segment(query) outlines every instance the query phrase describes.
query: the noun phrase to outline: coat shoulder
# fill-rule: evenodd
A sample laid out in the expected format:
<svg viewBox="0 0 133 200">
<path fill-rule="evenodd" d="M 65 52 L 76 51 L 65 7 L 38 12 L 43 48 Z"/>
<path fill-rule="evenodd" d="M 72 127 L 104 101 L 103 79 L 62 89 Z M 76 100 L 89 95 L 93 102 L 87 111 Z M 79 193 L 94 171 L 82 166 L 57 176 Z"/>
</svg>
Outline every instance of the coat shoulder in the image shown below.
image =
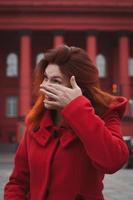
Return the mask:
<svg viewBox="0 0 133 200">
<path fill-rule="evenodd" d="M 125 97 L 121 96 L 116 96 L 109 106 L 108 110 L 100 117 L 104 119 L 105 119 L 107 118 L 114 113 L 117 113 L 121 121 L 122 117 L 123 118 L 126 108 L 128 101 L 129 100 Z"/>
</svg>

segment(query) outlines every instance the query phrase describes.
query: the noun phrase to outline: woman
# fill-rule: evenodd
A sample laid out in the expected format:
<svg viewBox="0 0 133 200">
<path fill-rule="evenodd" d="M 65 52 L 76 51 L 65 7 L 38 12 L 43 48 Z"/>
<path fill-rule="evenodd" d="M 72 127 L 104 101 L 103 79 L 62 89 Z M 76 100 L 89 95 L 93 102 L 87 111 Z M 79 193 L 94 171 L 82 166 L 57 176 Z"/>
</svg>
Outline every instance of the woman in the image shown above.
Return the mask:
<svg viewBox="0 0 133 200">
<path fill-rule="evenodd" d="M 120 125 L 127 103 L 127 99 L 122 96 L 113 96 L 101 90 L 100 87 L 97 68 L 88 57 L 84 50 L 79 48 L 63 45 L 55 49 L 48 51 L 40 62 L 35 71 L 35 76 L 34 89 L 38 95 L 35 104 L 27 116 L 26 121 L 27 124 L 24 136 L 16 152 L 14 169 L 6 186 L 4 196 L 5 200 L 22 200 L 26 199 L 37 200 L 104 200 L 102 192 L 103 188 L 103 179 L 105 174 L 111 174 L 119 170 L 128 161 L 128 149 L 122 138 L 121 126 Z"/>
</svg>

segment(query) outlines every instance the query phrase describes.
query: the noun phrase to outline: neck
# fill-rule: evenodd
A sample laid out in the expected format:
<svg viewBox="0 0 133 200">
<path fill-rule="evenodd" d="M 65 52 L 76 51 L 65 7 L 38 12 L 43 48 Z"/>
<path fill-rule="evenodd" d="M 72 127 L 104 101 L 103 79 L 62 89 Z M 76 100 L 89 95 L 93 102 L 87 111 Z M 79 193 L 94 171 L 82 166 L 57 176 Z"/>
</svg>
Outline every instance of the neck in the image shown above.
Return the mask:
<svg viewBox="0 0 133 200">
<path fill-rule="evenodd" d="M 54 123 L 54 124 L 58 125 L 61 121 L 62 120 L 62 116 L 60 115 L 60 111 L 62 110 L 53 110 L 52 112 L 52 116 Z"/>
<path fill-rule="evenodd" d="M 62 116 L 60 115 L 60 111 L 57 110 L 56 114 L 55 123 L 56 124 L 58 125 L 61 121 L 62 120 Z"/>
</svg>

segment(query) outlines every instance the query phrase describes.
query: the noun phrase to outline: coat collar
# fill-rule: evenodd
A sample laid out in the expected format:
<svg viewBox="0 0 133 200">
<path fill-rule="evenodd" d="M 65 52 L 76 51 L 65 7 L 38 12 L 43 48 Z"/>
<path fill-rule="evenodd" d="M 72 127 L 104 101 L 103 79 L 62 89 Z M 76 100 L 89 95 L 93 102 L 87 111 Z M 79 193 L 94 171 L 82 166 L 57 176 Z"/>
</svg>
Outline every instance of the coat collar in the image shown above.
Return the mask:
<svg viewBox="0 0 133 200">
<path fill-rule="evenodd" d="M 58 126 L 58 127 L 54 125 L 54 124 L 52 120 L 51 115 L 49 110 L 46 110 L 40 122 L 40 126 L 37 127 L 36 130 L 33 130 L 30 132 L 32 137 L 42 146 L 46 146 L 53 137 L 53 133 L 54 131 L 58 131 L 60 139 L 61 145 L 64 147 L 68 146 L 71 142 L 79 138 L 74 134 L 72 130 L 64 119 L 61 122 Z M 64 130 L 64 132 L 66 133 L 62 134 Z"/>
<path fill-rule="evenodd" d="M 77 135 L 73 133 L 72 129 L 69 126 L 65 120 L 63 119 L 58 127 L 54 125 L 50 115 L 50 111 L 48 110 L 47 109 L 44 113 L 44 114 L 41 121 L 40 120 L 40 125 L 36 131 L 33 131 L 32 129 L 31 134 L 32 136 L 40 145 L 45 146 L 46 146 L 52 138 L 53 137 L 52 134 L 55 130 L 58 130 L 59 133 L 63 132 L 63 128 L 65 133 L 66 134 L 62 134 L 61 138 L 60 136 L 60 141 L 63 147 L 67 147 L 70 143 L 78 139 Z M 123 115 L 126 108 L 127 100 L 126 98 L 121 96 L 116 96 L 118 97 L 115 97 L 114 101 L 110 104 L 109 108 L 106 113 L 103 114 L 101 118 L 105 119 L 111 111 L 116 111 L 119 115 L 121 119 Z"/>
<path fill-rule="evenodd" d="M 120 96 L 116 96 L 112 102 L 111 103 L 108 110 L 103 114 L 101 118 L 105 118 L 110 112 L 115 111 L 117 112 L 121 120 L 123 116 L 126 109 L 126 106 L 128 101 L 126 97 Z"/>
</svg>

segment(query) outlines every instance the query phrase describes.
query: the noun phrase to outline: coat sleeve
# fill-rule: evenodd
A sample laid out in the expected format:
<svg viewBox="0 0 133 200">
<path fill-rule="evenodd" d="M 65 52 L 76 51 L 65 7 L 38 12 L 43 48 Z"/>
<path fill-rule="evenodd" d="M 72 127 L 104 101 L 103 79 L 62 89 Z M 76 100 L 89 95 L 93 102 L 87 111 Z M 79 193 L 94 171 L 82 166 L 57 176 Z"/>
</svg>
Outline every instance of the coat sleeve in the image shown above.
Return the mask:
<svg viewBox="0 0 133 200">
<path fill-rule="evenodd" d="M 106 122 L 101 118 L 97 115 L 96 115 L 91 103 L 87 98 L 83 96 L 79 96 L 73 100 L 67 105 L 62 109 L 61 113 L 63 117 L 68 123 L 69 125 L 74 131 L 80 139 L 83 144 L 88 156 L 91 160 L 94 167 L 101 171 L 103 173 L 109 174 L 113 173 L 117 171 L 127 162 L 128 158 L 128 149 L 122 137 L 121 126 L 120 122 L 121 122 L 119 115 L 116 110 L 112 111 L 108 116 Z"/>
<path fill-rule="evenodd" d="M 29 188 L 29 170 L 27 154 L 26 141 L 26 132 L 27 132 L 26 130 L 22 140 L 21 141 L 15 155 L 14 164 L 14 168 L 9 178 L 9 180 L 5 186 L 4 189 L 4 200 L 26 200 L 28 196 Z"/>
</svg>

